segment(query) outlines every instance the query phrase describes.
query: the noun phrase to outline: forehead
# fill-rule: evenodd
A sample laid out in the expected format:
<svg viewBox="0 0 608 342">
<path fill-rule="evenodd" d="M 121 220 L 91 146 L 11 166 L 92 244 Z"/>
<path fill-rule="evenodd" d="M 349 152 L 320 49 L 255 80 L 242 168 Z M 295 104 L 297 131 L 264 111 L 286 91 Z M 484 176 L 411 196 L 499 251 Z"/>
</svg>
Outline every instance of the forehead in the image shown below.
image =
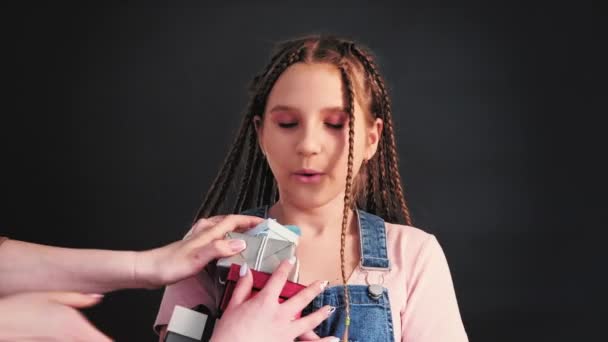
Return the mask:
<svg viewBox="0 0 608 342">
<path fill-rule="evenodd" d="M 268 97 L 266 108 L 271 108 L 276 105 L 283 105 L 298 108 L 302 110 L 315 110 L 322 107 L 342 107 L 344 101 L 342 80 L 339 69 L 334 65 L 323 63 L 296 63 L 285 70 L 275 83 Z"/>
</svg>

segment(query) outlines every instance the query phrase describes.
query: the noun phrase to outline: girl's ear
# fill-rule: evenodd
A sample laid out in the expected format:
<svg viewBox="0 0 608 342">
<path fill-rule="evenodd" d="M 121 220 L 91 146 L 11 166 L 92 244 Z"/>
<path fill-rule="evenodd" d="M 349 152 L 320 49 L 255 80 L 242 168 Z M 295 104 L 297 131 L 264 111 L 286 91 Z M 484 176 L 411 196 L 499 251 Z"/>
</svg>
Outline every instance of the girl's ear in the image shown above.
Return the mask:
<svg viewBox="0 0 608 342">
<path fill-rule="evenodd" d="M 255 115 L 253 118 L 253 122 L 256 132 L 257 136 L 257 140 L 262 153 L 265 157 L 265 151 L 263 146 L 262 137 L 262 129 L 263 131 L 262 119 L 259 115 Z"/>
<path fill-rule="evenodd" d="M 367 147 L 365 157 L 366 160 L 370 160 L 375 154 L 377 150 L 380 139 L 382 135 L 383 125 L 383 120 L 380 118 L 376 118 L 373 123 L 368 129 L 367 140 Z"/>
</svg>

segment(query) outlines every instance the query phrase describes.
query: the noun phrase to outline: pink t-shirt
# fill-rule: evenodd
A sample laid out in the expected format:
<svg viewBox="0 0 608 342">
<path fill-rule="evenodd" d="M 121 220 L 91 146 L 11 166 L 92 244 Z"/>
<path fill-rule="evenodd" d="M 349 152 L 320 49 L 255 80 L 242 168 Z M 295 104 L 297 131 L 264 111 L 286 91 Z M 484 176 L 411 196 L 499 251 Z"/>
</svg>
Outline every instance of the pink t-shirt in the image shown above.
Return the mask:
<svg viewBox="0 0 608 342">
<path fill-rule="evenodd" d="M 368 275 L 357 266 L 348 281 L 348 285 L 366 285 L 366 275 L 371 279 L 380 279 L 380 273 L 384 273 L 384 285 L 388 290 L 394 329 L 395 341 L 422 342 L 455 342 L 468 341 L 461 318 L 448 265 L 442 249 L 434 236 L 414 227 L 386 223 L 388 257 L 391 262 L 390 272 L 372 271 Z M 166 287 L 154 326 L 157 332 L 160 326 L 168 324 L 174 305 L 180 305 L 191 308 L 201 304 L 211 309 L 218 308 L 220 297 L 219 289 L 206 271 L 196 276 Z"/>
</svg>

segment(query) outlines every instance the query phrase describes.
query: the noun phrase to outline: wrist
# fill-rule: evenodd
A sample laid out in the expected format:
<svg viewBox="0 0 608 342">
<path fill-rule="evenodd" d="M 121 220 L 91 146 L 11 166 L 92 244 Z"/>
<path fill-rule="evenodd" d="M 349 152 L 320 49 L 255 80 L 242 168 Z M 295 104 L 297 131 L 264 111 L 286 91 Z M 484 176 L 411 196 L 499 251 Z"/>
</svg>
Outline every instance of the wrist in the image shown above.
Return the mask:
<svg viewBox="0 0 608 342">
<path fill-rule="evenodd" d="M 151 249 L 150 251 L 141 251 L 133 252 L 133 271 L 132 275 L 135 288 L 154 289 L 159 287 L 159 276 L 157 270 L 157 263 L 154 256 L 154 254 Z"/>
</svg>

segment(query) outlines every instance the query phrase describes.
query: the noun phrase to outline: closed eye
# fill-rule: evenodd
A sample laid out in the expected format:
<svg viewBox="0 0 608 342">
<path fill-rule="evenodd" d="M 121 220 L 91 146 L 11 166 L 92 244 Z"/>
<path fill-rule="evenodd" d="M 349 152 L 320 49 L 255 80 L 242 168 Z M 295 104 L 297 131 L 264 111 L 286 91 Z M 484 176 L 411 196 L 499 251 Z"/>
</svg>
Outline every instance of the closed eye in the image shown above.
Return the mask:
<svg viewBox="0 0 608 342">
<path fill-rule="evenodd" d="M 342 123 L 335 124 L 331 123 L 325 123 L 326 125 L 327 126 L 333 129 L 337 129 L 338 130 L 343 128 L 344 126 L 344 124 Z"/>
<path fill-rule="evenodd" d="M 278 123 L 279 127 L 284 128 L 292 128 L 296 126 L 297 124 L 297 122 L 289 122 L 285 123 Z"/>
</svg>

